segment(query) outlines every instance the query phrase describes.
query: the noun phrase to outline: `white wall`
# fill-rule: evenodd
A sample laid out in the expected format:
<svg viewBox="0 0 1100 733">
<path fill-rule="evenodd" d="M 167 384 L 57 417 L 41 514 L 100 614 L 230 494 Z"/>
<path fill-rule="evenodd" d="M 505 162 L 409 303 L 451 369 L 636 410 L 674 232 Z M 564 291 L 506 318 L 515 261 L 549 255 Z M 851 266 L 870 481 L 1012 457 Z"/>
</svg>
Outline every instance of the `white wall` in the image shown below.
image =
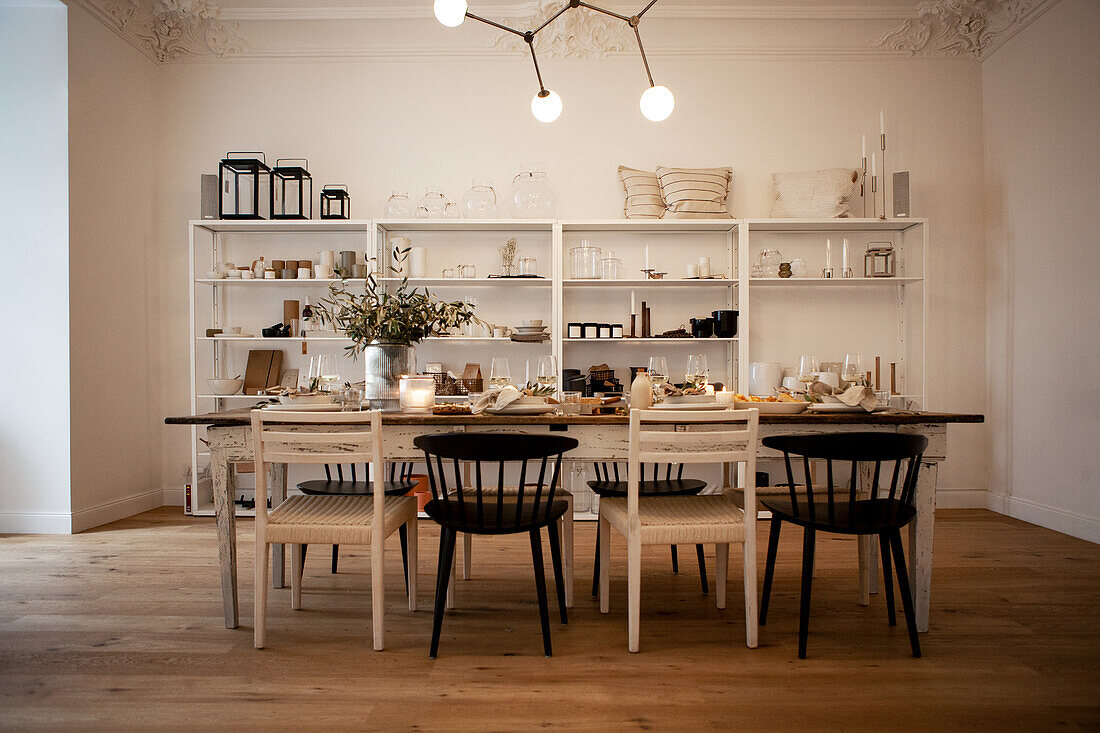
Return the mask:
<svg viewBox="0 0 1100 733">
<path fill-rule="evenodd" d="M 5 222 L 0 248 L 6 266 L 0 268 L 0 312 L 6 313 L 9 326 L 5 331 L 4 399 L 0 400 L 0 532 L 66 532 L 70 531 L 69 402 L 69 220 L 66 8 L 58 2 L 43 2 L 16 7 L 0 1 L 0 138 L 0 160 L 8 173 L 0 177 L 0 212 Z"/>
<path fill-rule="evenodd" d="M 153 276 L 158 252 L 153 236 L 158 145 L 168 141 L 159 135 L 157 71 L 155 64 L 74 3 L 69 12 L 69 86 L 71 221 L 69 260 L 72 277 L 71 300 L 73 532 L 161 506 L 159 431 L 153 428 L 160 422 L 158 312 L 159 289 Z"/>
<path fill-rule="evenodd" d="M 1100 230 L 1100 49 L 1096 43 L 1100 27 L 1100 5 L 1094 0 L 1064 0 L 987 59 L 982 66 L 987 207 L 988 337 L 992 486 L 998 497 L 993 507 L 1019 518 L 1100 542 L 1100 448 L 1100 424 L 1094 408 L 1100 398 L 1100 383 L 1090 373 L 1100 359 L 1100 300 L 1097 234 Z"/>
<path fill-rule="evenodd" d="M 983 264 L 980 70 L 975 60 L 910 58 L 864 61 L 741 60 L 661 57 L 653 72 L 677 94 L 677 111 L 665 124 L 647 123 L 637 111 L 643 73 L 636 58 L 545 62 L 544 72 L 565 101 L 565 111 L 558 122 L 545 126 L 531 118 L 528 106 L 533 82 L 528 60 L 482 59 L 456 62 L 346 63 L 263 61 L 163 66 L 160 79 L 165 89 L 162 153 L 157 222 L 163 392 L 161 413 L 178 414 L 188 411 L 188 310 L 184 274 L 187 270 L 187 220 L 197 215 L 199 174 L 212 172 L 227 150 L 265 150 L 269 158 L 307 155 L 316 183 L 348 182 L 356 217 L 379 216 L 390 189 L 401 187 L 418 197 L 427 183 L 441 182 L 452 199 L 464 193 L 472 176 L 489 175 L 504 189 L 523 160 L 547 161 L 562 198 L 562 217 L 621 217 L 622 195 L 616 165 L 734 165 L 733 212 L 738 216 L 768 216 L 771 172 L 858 164 L 860 132 L 876 135 L 880 107 L 890 115 L 890 168 L 912 170 L 914 214 L 931 218 L 930 324 L 928 349 L 930 409 L 983 412 L 985 404 L 985 302 Z M 958 426 L 950 428 L 951 460 L 940 473 L 943 487 L 985 491 L 985 426 Z M 184 428 L 163 427 L 163 484 L 178 488 L 187 460 L 188 439 Z"/>
</svg>

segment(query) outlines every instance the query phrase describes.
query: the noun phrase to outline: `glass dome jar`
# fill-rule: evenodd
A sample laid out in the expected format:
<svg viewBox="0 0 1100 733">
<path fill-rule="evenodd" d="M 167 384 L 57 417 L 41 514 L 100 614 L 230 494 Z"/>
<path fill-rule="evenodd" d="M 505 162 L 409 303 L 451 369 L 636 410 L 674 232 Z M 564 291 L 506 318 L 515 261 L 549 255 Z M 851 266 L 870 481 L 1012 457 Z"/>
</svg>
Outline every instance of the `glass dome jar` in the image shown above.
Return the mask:
<svg viewBox="0 0 1100 733">
<path fill-rule="evenodd" d="M 442 194 L 442 186 L 433 186 L 427 186 L 425 193 L 418 202 L 416 213 L 416 218 L 442 218 L 447 201 L 446 197 Z"/>
<path fill-rule="evenodd" d="M 601 279 L 610 280 L 615 280 L 619 278 L 622 260 L 616 257 L 614 250 L 608 250 L 607 255 L 600 260 L 600 275 Z"/>
<path fill-rule="evenodd" d="M 762 268 L 764 278 L 779 278 L 779 267 L 782 261 L 782 256 L 779 250 L 775 249 L 763 249 L 760 254 L 760 264 Z"/>
<path fill-rule="evenodd" d="M 582 240 L 579 245 L 571 248 L 572 278 L 577 279 L 599 279 L 601 274 L 600 265 L 602 252 L 601 248 L 592 245 L 586 240 Z"/>
<path fill-rule="evenodd" d="M 492 184 L 492 179 L 487 177 L 477 177 L 472 179 L 471 188 L 465 193 L 460 201 L 459 207 L 462 218 L 479 219 L 493 218 L 497 216 L 497 196 Z"/>
<path fill-rule="evenodd" d="M 388 218 L 412 218 L 412 209 L 410 200 L 407 191 L 399 190 L 394 190 L 387 201 L 385 209 L 385 216 Z"/>
<path fill-rule="evenodd" d="M 541 218 L 550 219 L 557 218 L 558 206 L 558 197 L 548 178 L 548 169 L 545 164 L 536 162 L 523 163 L 520 172 L 513 178 L 510 206 L 514 218 Z"/>
</svg>

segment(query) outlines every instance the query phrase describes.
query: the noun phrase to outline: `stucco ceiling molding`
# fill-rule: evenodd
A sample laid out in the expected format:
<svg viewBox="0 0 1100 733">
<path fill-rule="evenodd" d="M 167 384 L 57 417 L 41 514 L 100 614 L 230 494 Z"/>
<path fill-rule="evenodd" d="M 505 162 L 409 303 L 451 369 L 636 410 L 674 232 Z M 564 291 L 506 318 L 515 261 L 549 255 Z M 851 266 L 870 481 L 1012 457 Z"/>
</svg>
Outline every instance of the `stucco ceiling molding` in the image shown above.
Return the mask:
<svg viewBox="0 0 1100 733">
<path fill-rule="evenodd" d="M 205 57 L 229 58 L 247 53 L 252 47 L 248 40 L 241 34 L 237 22 L 220 20 L 221 9 L 210 0 L 81 0 L 80 4 L 103 20 L 133 45 L 158 62 L 169 62 Z"/>
<path fill-rule="evenodd" d="M 578 59 L 600 58 L 616 52 L 621 52 L 636 44 L 628 25 L 622 21 L 582 7 L 561 16 L 539 33 L 536 43 L 536 48 L 540 56 L 563 59 L 567 58 Z M 555 13 L 561 10 L 562 0 L 536 0 L 531 13 L 518 17 L 508 18 L 509 24 L 519 28 L 536 28 Z M 527 54 L 527 45 L 523 38 L 501 30 L 491 40 L 490 47 L 497 51 Z"/>
<path fill-rule="evenodd" d="M 903 52 L 915 55 L 972 56 L 979 59 L 988 54 L 995 46 L 1015 33 L 1044 2 L 1043 0 L 936 0 L 918 5 L 916 18 L 907 20 L 884 34 L 877 40 L 876 46 L 891 51 Z"/>
</svg>

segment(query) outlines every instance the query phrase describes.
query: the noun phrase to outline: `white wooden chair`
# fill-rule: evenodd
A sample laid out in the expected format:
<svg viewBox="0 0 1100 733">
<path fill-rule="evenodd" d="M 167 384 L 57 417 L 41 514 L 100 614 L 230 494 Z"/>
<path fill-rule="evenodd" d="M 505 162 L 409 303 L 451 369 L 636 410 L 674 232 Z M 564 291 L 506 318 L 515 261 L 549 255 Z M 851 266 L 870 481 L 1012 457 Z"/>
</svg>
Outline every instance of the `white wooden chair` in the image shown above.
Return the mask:
<svg viewBox="0 0 1100 733">
<path fill-rule="evenodd" d="M 726 580 L 730 544 L 742 544 L 747 647 L 756 648 L 758 635 L 755 531 L 756 515 L 754 511 L 743 512 L 727 486 L 717 495 L 661 497 L 639 497 L 640 464 L 652 462 L 744 464 L 743 505 L 756 507 L 755 478 L 759 410 L 753 409 L 733 411 L 689 411 L 631 410 L 629 434 L 628 496 L 602 498 L 599 508 L 599 527 L 601 548 L 600 613 L 609 612 L 610 531 L 612 526 L 627 538 L 628 570 L 628 651 L 639 651 L 641 556 L 643 544 L 716 544 L 716 606 L 725 608 Z M 673 426 L 685 425 L 687 432 L 669 431 Z"/>
<path fill-rule="evenodd" d="M 384 488 L 381 412 L 284 412 L 253 410 L 251 414 L 257 487 L 266 486 L 268 463 L 318 464 L 347 462 L 370 463 L 373 480 L 373 496 L 292 496 L 268 511 L 265 497 L 257 496 L 255 528 L 256 554 L 254 647 L 264 647 L 265 636 L 269 545 L 281 543 L 292 545 L 291 608 L 300 610 L 304 544 L 369 545 L 371 560 L 373 642 L 375 651 L 384 649 L 384 598 L 383 567 L 385 539 L 403 525 L 407 526 L 409 609 L 416 611 L 417 525 L 416 501 L 412 496 L 385 497 Z"/>
</svg>

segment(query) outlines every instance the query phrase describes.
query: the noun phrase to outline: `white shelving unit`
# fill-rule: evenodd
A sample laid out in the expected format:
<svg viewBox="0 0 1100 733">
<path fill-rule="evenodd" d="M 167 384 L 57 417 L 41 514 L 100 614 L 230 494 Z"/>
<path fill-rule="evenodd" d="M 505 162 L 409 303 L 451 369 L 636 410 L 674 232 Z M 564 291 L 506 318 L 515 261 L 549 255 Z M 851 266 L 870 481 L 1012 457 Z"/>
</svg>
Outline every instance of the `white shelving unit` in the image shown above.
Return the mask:
<svg viewBox="0 0 1100 733">
<path fill-rule="evenodd" d="M 272 280 L 210 279 L 207 274 L 222 259 L 245 265 L 259 257 L 316 260 L 319 249 L 354 250 L 389 267 L 389 239 L 404 236 L 428 250 L 428 277 L 409 279 L 410 286 L 429 289 L 447 299 L 475 298 L 479 315 L 492 324 L 514 326 L 524 319 L 540 318 L 550 324 L 551 340 L 541 343 L 523 343 L 486 335 L 426 338 L 417 348 L 418 365 L 437 361 L 458 372 L 468 360 L 480 362 L 485 371 L 493 354 L 510 358 L 513 376 L 522 380 L 525 365 L 545 353 L 557 355 L 560 368 L 582 369 L 607 361 L 625 383 L 629 366 L 643 365 L 652 353 L 667 355 L 675 374 L 689 353 L 707 353 L 713 380 L 746 391 L 751 361 L 777 361 L 792 367 L 800 353 L 813 353 L 824 361 L 842 360 L 846 351 L 863 353 L 869 370 L 876 354 L 882 356 L 885 381 L 890 361 L 898 364 L 900 393 L 919 407 L 926 407 L 924 330 L 927 319 L 928 221 L 923 219 L 774 220 L 770 219 L 646 220 L 537 220 L 366 219 L 290 221 L 190 221 L 191 412 L 246 406 L 261 399 L 251 395 L 211 395 L 205 381 L 224 363 L 242 373 L 247 346 L 285 345 L 284 366 L 302 368 L 312 353 L 340 353 L 351 341 L 341 337 L 262 338 L 259 329 L 281 320 L 281 299 L 320 298 L 336 280 Z M 720 308 L 739 310 L 738 334 L 732 338 L 567 339 L 564 325 L 572 321 L 622 323 L 629 333 L 630 291 L 653 307 L 653 334 L 667 331 Z M 803 256 L 814 275 L 823 267 L 825 238 L 833 239 L 834 266 L 839 263 L 841 239 L 850 239 L 854 278 L 749 278 L 755 254 L 765 247 L 781 249 L 784 260 Z M 573 279 L 569 251 L 583 239 L 622 258 L 621 280 Z M 488 278 L 500 270 L 497 247 L 514 235 L 523 255 L 537 256 L 539 279 Z M 891 242 L 898 256 L 897 278 L 861 278 L 867 242 Z M 701 256 L 710 256 L 715 279 L 684 279 L 684 266 Z M 254 337 L 205 336 L 206 328 L 237 324 Z M 210 458 L 192 429 L 192 476 Z M 441 270 L 468 263 L 476 266 L 477 278 L 443 278 Z M 661 280 L 641 279 L 646 248 L 653 268 L 669 273 Z M 383 288 L 396 288 L 403 278 L 384 270 L 378 279 Z M 191 513 L 210 514 L 213 508 L 199 496 Z"/>
</svg>

